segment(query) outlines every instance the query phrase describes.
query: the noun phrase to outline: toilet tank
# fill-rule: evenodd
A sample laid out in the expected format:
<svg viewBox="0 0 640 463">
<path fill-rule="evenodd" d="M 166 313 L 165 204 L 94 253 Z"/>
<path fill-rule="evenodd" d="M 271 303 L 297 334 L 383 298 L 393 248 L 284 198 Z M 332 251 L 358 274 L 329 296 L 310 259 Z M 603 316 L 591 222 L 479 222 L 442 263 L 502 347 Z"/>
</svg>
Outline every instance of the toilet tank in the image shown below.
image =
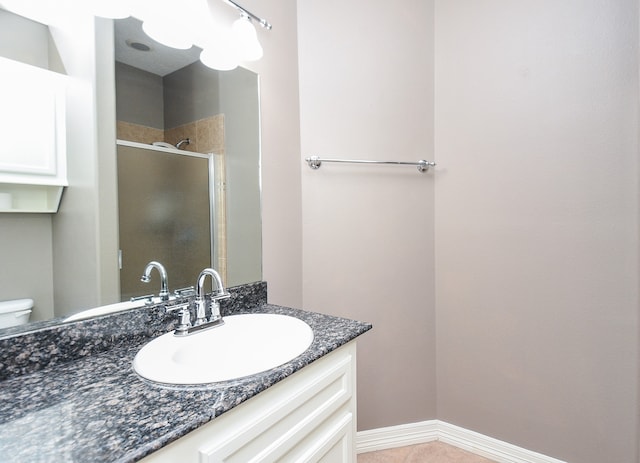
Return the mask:
<svg viewBox="0 0 640 463">
<path fill-rule="evenodd" d="M 34 304 L 34 300 L 26 298 L 28 299 L 23 299 L 0 301 L 0 329 L 15 326 L 22 325 L 28 323 L 30 314 Z"/>
</svg>

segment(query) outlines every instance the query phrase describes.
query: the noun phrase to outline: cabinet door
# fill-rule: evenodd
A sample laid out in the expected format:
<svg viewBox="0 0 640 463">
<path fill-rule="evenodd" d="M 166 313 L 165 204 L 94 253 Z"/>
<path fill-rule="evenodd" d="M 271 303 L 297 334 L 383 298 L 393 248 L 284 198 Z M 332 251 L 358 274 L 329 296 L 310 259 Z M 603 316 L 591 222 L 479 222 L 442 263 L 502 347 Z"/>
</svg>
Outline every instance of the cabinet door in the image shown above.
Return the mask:
<svg viewBox="0 0 640 463">
<path fill-rule="evenodd" d="M 0 212 L 57 212 L 63 188 L 67 184 L 65 103 L 67 83 L 66 76 L 30 65 L 0 57 L 0 74 L 3 80 L 0 89 L 0 189 Z"/>
<path fill-rule="evenodd" d="M 355 462 L 356 458 L 354 456 L 354 444 L 352 434 L 349 429 L 352 424 L 352 416 L 348 415 L 348 420 L 336 435 L 334 440 L 329 441 L 330 446 L 322 453 L 318 452 L 314 457 L 317 457 L 317 460 L 315 458 L 308 461 L 318 461 L 320 463 Z M 324 448 L 320 450 L 325 450 Z"/>
<path fill-rule="evenodd" d="M 65 116 L 64 112 L 65 86 L 64 76 L 42 69 L 0 57 L 0 68 L 4 81 L 0 89 L 0 100 L 3 106 L 0 116 L 0 183 L 41 183 L 36 178 L 47 177 L 61 177 L 61 183 L 66 182 L 65 141 Z M 20 176 L 31 177 L 27 180 L 22 180 Z"/>
<path fill-rule="evenodd" d="M 337 413 L 334 419 L 321 424 L 303 441 L 299 443 L 286 455 L 277 461 L 284 463 L 286 462 L 313 463 L 351 463 L 356 461 L 354 454 L 353 430 L 355 426 L 352 412 L 345 411 Z"/>
<path fill-rule="evenodd" d="M 228 439 L 221 436 L 200 448 L 201 463 L 296 462 L 306 462 L 317 461 L 333 447 L 347 432 L 351 434 L 353 426 L 353 405 L 352 356 L 343 351 L 336 351 L 335 355 L 324 358 L 325 362 L 309 366 L 292 376 L 291 386 L 264 391 L 271 393 L 254 399 L 269 397 L 268 402 L 256 401 L 250 411 L 250 400 L 245 408 L 239 409 L 227 423 Z M 347 463 L 352 459 L 336 460 Z M 300 379 L 306 380 L 295 384 Z"/>
</svg>

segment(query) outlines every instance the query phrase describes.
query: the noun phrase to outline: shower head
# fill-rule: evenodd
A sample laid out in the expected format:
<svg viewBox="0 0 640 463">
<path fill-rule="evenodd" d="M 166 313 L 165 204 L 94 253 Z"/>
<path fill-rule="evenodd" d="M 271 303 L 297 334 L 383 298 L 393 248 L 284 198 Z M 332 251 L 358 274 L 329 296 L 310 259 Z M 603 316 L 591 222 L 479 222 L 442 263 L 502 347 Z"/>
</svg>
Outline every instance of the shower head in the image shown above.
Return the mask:
<svg viewBox="0 0 640 463">
<path fill-rule="evenodd" d="M 175 145 L 177 149 L 181 149 L 181 147 L 183 144 L 186 145 L 190 144 L 190 138 L 186 138 L 181 140 Z"/>
</svg>

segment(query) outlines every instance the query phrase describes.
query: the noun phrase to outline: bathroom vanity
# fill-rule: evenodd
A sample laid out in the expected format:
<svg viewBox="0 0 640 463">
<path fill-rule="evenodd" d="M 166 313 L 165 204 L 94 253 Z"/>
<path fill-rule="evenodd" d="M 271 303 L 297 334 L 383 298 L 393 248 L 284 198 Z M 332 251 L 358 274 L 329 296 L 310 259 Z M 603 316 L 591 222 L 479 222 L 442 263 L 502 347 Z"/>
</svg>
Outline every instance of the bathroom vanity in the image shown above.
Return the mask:
<svg viewBox="0 0 640 463">
<path fill-rule="evenodd" d="M 88 320 L 45 326 L 27 333 L 0 338 L 0 449 L 6 462 L 42 461 L 159 462 L 169 461 L 194 462 L 247 462 L 252 455 L 258 461 L 354 461 L 356 338 L 371 328 L 370 324 L 322 314 L 266 304 L 266 283 L 256 283 L 229 289 L 233 296 L 222 305 L 224 316 L 249 312 L 289 315 L 305 321 L 313 330 L 314 340 L 306 351 L 289 362 L 267 371 L 234 380 L 196 386 L 165 386 L 142 379 L 132 369 L 133 358 L 143 345 L 175 327 L 175 314 L 165 314 L 161 306 L 144 307 Z M 211 352 L 212 365 L 225 352 Z"/>
<path fill-rule="evenodd" d="M 322 358 L 209 423 L 144 459 L 145 463 L 197 463 L 265 461 L 292 462 L 356 462 L 354 440 L 356 420 L 355 397 L 355 340 Z"/>
</svg>

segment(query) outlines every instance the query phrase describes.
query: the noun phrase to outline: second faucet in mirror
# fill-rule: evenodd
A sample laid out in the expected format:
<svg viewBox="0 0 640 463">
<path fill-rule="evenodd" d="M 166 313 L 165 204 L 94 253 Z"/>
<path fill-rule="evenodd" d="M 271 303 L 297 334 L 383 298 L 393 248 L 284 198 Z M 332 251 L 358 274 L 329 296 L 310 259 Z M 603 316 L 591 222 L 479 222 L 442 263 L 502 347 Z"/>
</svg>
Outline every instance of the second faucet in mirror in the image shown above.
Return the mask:
<svg viewBox="0 0 640 463">
<path fill-rule="evenodd" d="M 154 268 L 158 270 L 161 280 L 161 288 L 159 293 L 159 297 L 161 301 L 168 301 L 170 298 L 170 294 L 168 288 L 168 279 L 166 270 L 164 266 L 160 263 L 156 261 L 152 261 L 147 264 L 144 271 L 140 281 L 147 283 L 151 280 L 150 279 L 151 272 Z"/>
</svg>

